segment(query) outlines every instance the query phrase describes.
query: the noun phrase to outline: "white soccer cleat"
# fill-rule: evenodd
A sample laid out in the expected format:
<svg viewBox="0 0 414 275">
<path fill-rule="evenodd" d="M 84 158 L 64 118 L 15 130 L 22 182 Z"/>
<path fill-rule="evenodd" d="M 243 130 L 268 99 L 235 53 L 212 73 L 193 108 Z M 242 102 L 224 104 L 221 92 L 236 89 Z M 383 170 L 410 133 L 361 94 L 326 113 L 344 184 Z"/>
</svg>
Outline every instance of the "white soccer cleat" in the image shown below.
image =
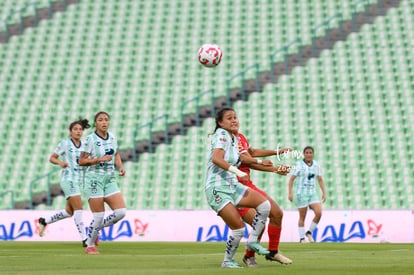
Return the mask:
<svg viewBox="0 0 414 275">
<path fill-rule="evenodd" d="M 44 236 L 44 232 L 47 224 L 46 223 L 45 219 L 41 217 L 41 218 L 38 219 L 39 227 L 39 236 L 42 237 Z"/>
<path fill-rule="evenodd" d="M 309 242 L 309 243 L 313 243 L 314 241 L 312 234 L 310 231 L 307 231 L 305 235 L 307 238 Z"/>
<path fill-rule="evenodd" d="M 292 264 L 293 261 L 290 259 L 284 256 L 280 253 L 275 253 L 277 254 L 270 253 L 272 254 L 266 255 L 266 259 L 272 261 L 276 261 L 282 264 Z"/>
</svg>

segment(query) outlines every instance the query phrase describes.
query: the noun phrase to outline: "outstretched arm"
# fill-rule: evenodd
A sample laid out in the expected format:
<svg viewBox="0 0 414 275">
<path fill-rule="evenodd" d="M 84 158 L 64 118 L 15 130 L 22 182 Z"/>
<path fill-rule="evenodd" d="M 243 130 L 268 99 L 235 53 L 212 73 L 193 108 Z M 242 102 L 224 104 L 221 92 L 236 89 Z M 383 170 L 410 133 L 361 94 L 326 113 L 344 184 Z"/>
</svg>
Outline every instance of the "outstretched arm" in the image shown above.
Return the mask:
<svg viewBox="0 0 414 275">
<path fill-rule="evenodd" d="M 286 152 L 292 151 L 292 149 L 290 148 L 284 148 L 277 150 L 269 150 L 254 148 L 249 148 L 249 154 L 253 157 L 264 157 L 276 155 L 280 155 L 285 153 Z"/>
</svg>

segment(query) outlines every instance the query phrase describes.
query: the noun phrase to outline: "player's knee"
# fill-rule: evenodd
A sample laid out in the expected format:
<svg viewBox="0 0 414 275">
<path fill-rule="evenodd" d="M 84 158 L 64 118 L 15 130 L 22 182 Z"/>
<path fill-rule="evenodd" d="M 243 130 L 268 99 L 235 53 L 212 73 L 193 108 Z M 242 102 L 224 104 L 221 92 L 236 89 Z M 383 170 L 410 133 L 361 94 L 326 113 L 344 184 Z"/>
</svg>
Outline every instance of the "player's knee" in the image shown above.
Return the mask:
<svg viewBox="0 0 414 275">
<path fill-rule="evenodd" d="M 280 207 L 279 209 L 275 209 L 271 208 L 270 212 L 269 217 L 271 223 L 275 223 L 277 224 L 281 222 L 283 218 L 283 211 L 281 211 Z"/>
<path fill-rule="evenodd" d="M 265 201 L 258 206 L 257 205 L 256 210 L 257 212 L 263 214 L 261 215 L 269 216 L 270 211 L 271 207 L 271 205 L 269 201 L 267 200 Z"/>
</svg>

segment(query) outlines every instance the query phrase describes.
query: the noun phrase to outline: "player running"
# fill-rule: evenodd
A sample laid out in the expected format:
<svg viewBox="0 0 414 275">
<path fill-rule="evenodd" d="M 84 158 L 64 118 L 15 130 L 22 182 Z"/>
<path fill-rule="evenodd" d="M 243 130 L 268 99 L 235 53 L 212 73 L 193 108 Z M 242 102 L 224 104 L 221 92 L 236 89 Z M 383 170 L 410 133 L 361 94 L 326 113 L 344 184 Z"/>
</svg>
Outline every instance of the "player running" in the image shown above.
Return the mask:
<svg viewBox="0 0 414 275">
<path fill-rule="evenodd" d="M 82 166 L 88 166 L 85 176 L 85 190 L 93 217 L 93 219 L 89 227 L 88 237 L 86 242 L 87 246 L 86 251 L 87 254 L 99 254 L 99 252 L 95 247 L 95 241 L 98 237 L 99 232 L 101 228 L 113 225 L 120 220 L 126 215 L 126 208 L 124 200 L 115 179 L 115 164 L 119 169 L 119 175 L 124 177 L 125 171 L 118 150 L 118 143 L 116 137 L 109 131 L 110 117 L 106 112 L 98 112 L 95 116 L 94 123 L 96 127 L 95 132 L 87 136 L 81 154 L 79 164 Z M 105 207 L 104 202 L 114 211 L 104 219 Z"/>
<path fill-rule="evenodd" d="M 65 208 L 50 216 L 46 217 L 41 217 L 38 219 L 39 225 L 39 236 L 44 236 L 44 232 L 47 224 L 50 224 L 69 217 L 74 216 L 74 221 L 81 238 L 83 246 L 86 247 L 85 240 L 86 242 L 85 228 L 82 217 L 83 211 L 80 187 L 83 184 L 84 170 L 78 163 L 82 146 L 82 142 L 81 140 L 84 130 L 90 127 L 87 119 L 80 119 L 79 120 L 72 122 L 69 127 L 70 138 L 61 141 L 55 150 L 50 156 L 49 160 L 52 164 L 59 165 L 63 169 L 61 174 L 60 185 L 64 193 L 66 200 L 66 206 Z"/>
<path fill-rule="evenodd" d="M 288 198 L 290 201 L 294 201 L 299 211 L 299 218 L 298 225 L 300 241 L 302 243 L 306 242 L 305 237 L 306 236 L 309 242 L 315 242 L 312 235 L 321 218 L 322 212 L 322 208 L 321 201 L 326 202 L 326 195 L 324 183 L 322 176 L 322 169 L 318 162 L 313 159 L 314 155 L 314 150 L 312 146 L 308 146 L 303 149 L 304 159 L 297 162 L 291 173 L 291 176 L 289 180 L 288 191 Z M 305 234 L 305 229 L 304 225 L 308 207 L 314 211 L 314 217 L 308 231 Z M 316 189 L 315 179 L 317 178 L 322 194 L 321 199 L 320 199 Z M 298 178 L 294 193 L 292 192 L 294 180 Z"/>
</svg>

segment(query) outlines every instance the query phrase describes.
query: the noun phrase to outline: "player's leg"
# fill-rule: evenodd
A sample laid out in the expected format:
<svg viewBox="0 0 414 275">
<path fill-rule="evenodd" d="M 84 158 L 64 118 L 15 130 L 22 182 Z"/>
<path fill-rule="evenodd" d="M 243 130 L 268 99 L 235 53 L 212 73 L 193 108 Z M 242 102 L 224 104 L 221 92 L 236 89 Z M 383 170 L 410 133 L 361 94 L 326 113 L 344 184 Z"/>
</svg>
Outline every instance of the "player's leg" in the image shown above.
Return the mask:
<svg viewBox="0 0 414 275">
<path fill-rule="evenodd" d="M 116 182 L 115 177 L 111 177 L 106 184 L 104 197 L 105 195 L 104 201 L 109 205 L 113 212 L 104 219 L 103 223 L 103 227 L 111 226 L 117 222 L 125 217 L 126 213 L 126 207 L 124 199 Z"/>
<path fill-rule="evenodd" d="M 256 214 L 256 210 L 252 208 L 239 208 L 237 209 L 244 222 L 245 222 L 250 225 L 251 225 Z M 242 260 L 246 265 L 247 267 L 254 268 L 258 266 L 255 257 L 255 251 L 250 249 L 247 247 L 245 251 L 245 255 L 244 255 Z M 262 233 L 259 237 L 259 241 L 261 239 Z"/>
<path fill-rule="evenodd" d="M 314 217 L 310 225 L 309 229 L 306 233 L 306 237 L 308 238 L 309 242 L 314 242 L 313 236 L 313 232 L 316 228 L 321 218 L 322 214 L 322 206 L 320 202 L 315 202 L 309 205 L 309 207 L 313 210 L 314 214 Z"/>
<path fill-rule="evenodd" d="M 109 196 L 105 197 L 104 201 L 108 204 L 113 211 L 111 214 L 106 217 L 105 218 L 103 222 L 103 227 L 105 227 L 110 226 L 114 224 L 125 217 L 126 213 L 126 207 L 124 199 L 121 193 L 119 192 L 116 193 Z"/>
<path fill-rule="evenodd" d="M 99 251 L 95 247 L 95 242 L 98 236 L 99 232 L 102 227 L 105 210 L 104 203 L 104 180 L 96 175 L 90 174 L 86 174 L 85 179 L 85 194 L 88 199 L 89 207 L 92 213 L 93 218 L 89 226 L 88 237 L 86 242 L 87 246 L 86 251 L 87 254 L 99 254 Z"/>
<path fill-rule="evenodd" d="M 244 194 L 244 195 L 237 204 L 243 207 L 256 208 L 256 213 L 252 222 L 252 230 L 249 236 L 247 246 L 254 250 L 260 254 L 265 255 L 269 254 L 269 251 L 261 246 L 259 243 L 259 238 L 266 223 L 270 210 L 270 203 L 266 198 L 256 191 L 249 188 Z"/>
<path fill-rule="evenodd" d="M 223 262 L 221 267 L 230 268 L 240 268 L 241 266 L 234 260 L 234 256 L 236 252 L 242 238 L 244 234 L 245 229 L 244 225 L 236 208 L 230 201 L 218 212 L 218 214 L 232 231 L 231 232 L 229 237 L 226 243 L 226 249 Z"/>
<path fill-rule="evenodd" d="M 266 196 L 271 204 L 271 208 L 269 216 L 268 233 L 269 240 L 269 244 L 268 249 L 270 252 L 266 257 L 267 260 L 279 262 L 283 264 L 291 264 L 292 260 L 282 255 L 279 251 L 279 247 L 282 227 L 283 211 L 275 201 L 266 194 Z"/>
<path fill-rule="evenodd" d="M 62 209 L 58 211 L 52 215 L 47 217 L 41 217 L 38 219 L 39 225 L 39 235 L 40 237 L 44 236 L 44 232 L 47 225 L 58 221 L 72 216 L 73 212 L 69 211 L 71 210 L 68 199 L 69 200 L 71 196 L 80 195 L 79 187 L 78 189 L 76 189 L 76 185 L 72 182 L 66 181 L 62 181 L 60 185 L 67 201 L 65 209 Z"/>
<path fill-rule="evenodd" d="M 305 220 L 307 212 L 307 206 L 305 207 L 298 208 L 299 214 L 298 226 L 300 241 L 301 243 L 305 242 L 305 229 L 304 224 L 305 226 Z"/>
<path fill-rule="evenodd" d="M 80 195 L 75 195 L 77 196 L 70 196 L 67 202 L 66 211 L 69 213 L 73 213 L 74 221 L 75 224 L 82 241 L 86 241 L 85 226 L 83 220 L 83 209 L 81 197 Z"/>
</svg>

